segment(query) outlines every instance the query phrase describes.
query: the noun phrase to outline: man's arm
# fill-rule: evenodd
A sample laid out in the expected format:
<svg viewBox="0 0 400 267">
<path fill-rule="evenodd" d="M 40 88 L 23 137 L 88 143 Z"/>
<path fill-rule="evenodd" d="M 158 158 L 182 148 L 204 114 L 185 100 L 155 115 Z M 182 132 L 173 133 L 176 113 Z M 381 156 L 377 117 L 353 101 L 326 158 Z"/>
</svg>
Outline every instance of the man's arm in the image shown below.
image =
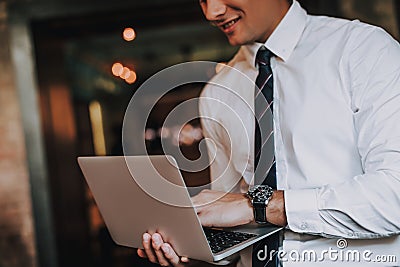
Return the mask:
<svg viewBox="0 0 400 267">
<path fill-rule="evenodd" d="M 243 194 L 237 193 L 226 193 L 217 191 L 203 190 L 202 192 L 195 196 L 192 200 L 200 220 L 203 226 L 212 227 L 231 227 L 246 224 L 254 221 L 253 209 L 250 202 L 249 198 Z M 283 226 L 287 225 L 284 202 L 284 192 L 278 190 L 274 192 L 267 206 L 267 220 L 271 223 L 279 226 Z"/>
<path fill-rule="evenodd" d="M 253 173 L 251 158 L 252 143 L 250 139 L 246 138 L 250 134 L 248 129 L 246 128 L 249 120 L 253 119 L 251 110 L 244 100 L 233 91 L 210 84 L 205 86 L 199 100 L 199 110 L 203 134 L 209 156 L 211 189 L 226 192 L 247 192 L 247 183 L 252 179 Z M 235 111 L 230 107 L 231 101 L 238 105 Z M 225 84 L 216 80 L 216 84 Z"/>
<path fill-rule="evenodd" d="M 350 73 L 352 99 L 355 107 L 353 118 L 358 149 L 364 173 L 354 177 L 349 177 L 347 181 L 339 184 L 331 184 L 318 188 L 285 191 L 285 200 L 286 212 L 289 228 L 295 232 L 316 234 L 324 236 L 337 236 L 349 238 L 375 238 L 400 234 L 400 200 L 399 194 L 400 186 L 400 45 L 380 29 L 375 29 L 368 34 L 353 37 L 358 39 L 345 56 L 348 61 L 346 70 Z"/>
<path fill-rule="evenodd" d="M 249 223 L 254 221 L 253 210 L 249 200 L 244 194 L 238 193 L 227 193 L 219 191 L 204 190 L 192 199 L 200 220 L 203 226 L 213 227 L 231 227 Z M 142 241 L 144 249 L 138 249 L 137 253 L 141 258 L 146 258 L 151 262 L 160 264 L 162 266 L 168 266 L 181 267 L 186 266 L 189 261 L 186 257 L 179 257 L 170 244 L 164 242 L 161 235 L 157 233 L 152 235 L 144 233 Z M 286 219 L 284 210 L 283 191 L 275 191 L 272 198 L 269 203 L 267 212 L 271 215 L 271 223 L 282 226 L 286 225 Z"/>
<path fill-rule="evenodd" d="M 381 30 L 377 29 L 368 36 L 360 36 L 356 38 L 365 38 L 349 52 L 349 66 L 352 76 L 352 96 L 358 108 L 354 115 L 354 127 L 357 134 L 358 148 L 364 172 L 356 177 L 350 177 L 346 182 L 338 184 L 330 184 L 319 188 L 297 189 L 283 191 L 276 191 L 272 200 L 267 207 L 267 221 L 279 225 L 285 225 L 287 219 L 289 228 L 295 232 L 315 234 L 328 237 L 336 236 L 350 238 L 376 238 L 393 235 L 400 233 L 400 198 L 398 193 L 400 189 L 400 51 L 398 43 L 394 41 Z M 198 210 L 200 219 L 207 225 L 214 226 L 230 224 L 234 225 L 241 224 L 240 220 L 229 220 L 237 216 L 230 216 L 230 212 L 236 212 L 248 219 L 249 209 L 243 205 L 231 205 L 224 210 L 220 201 Z M 237 196 L 238 204 L 244 197 Z"/>
</svg>

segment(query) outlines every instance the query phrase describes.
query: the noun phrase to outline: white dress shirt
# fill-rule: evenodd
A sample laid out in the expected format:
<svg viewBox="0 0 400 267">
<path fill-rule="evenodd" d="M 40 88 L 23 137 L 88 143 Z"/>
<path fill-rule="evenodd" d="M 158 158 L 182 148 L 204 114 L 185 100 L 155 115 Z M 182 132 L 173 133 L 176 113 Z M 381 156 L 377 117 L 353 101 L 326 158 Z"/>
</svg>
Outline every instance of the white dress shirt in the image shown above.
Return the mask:
<svg viewBox="0 0 400 267">
<path fill-rule="evenodd" d="M 274 81 L 274 132 L 278 190 L 284 190 L 288 229 L 285 234 L 283 250 L 289 254 L 293 249 L 299 252 L 312 249 L 319 253 L 330 248 L 340 250 L 336 244 L 338 238 L 346 238 L 348 246 L 341 251 L 358 250 L 362 253 L 367 249 L 371 251 L 369 265 L 364 262 L 369 260 L 361 257 L 360 266 L 376 266 L 375 255 L 395 255 L 397 261 L 393 263 L 384 263 L 377 266 L 400 266 L 400 138 L 400 45 L 382 29 L 356 21 L 308 15 L 295 0 L 288 12 L 266 43 L 243 46 L 229 63 L 229 67 L 223 68 L 203 90 L 200 105 L 203 129 L 211 160 L 212 189 L 227 191 L 244 191 L 247 184 L 252 183 L 253 171 L 254 117 L 252 111 L 254 104 L 254 82 L 258 72 L 255 62 L 255 54 L 260 46 L 264 45 L 276 55 L 271 61 Z M 319 266 L 330 263 L 355 267 L 356 261 L 336 260 L 324 255 L 325 259 L 321 262 L 294 261 L 290 259 L 284 262 L 284 266 Z M 248 261 L 239 264 L 249 266 Z"/>
</svg>

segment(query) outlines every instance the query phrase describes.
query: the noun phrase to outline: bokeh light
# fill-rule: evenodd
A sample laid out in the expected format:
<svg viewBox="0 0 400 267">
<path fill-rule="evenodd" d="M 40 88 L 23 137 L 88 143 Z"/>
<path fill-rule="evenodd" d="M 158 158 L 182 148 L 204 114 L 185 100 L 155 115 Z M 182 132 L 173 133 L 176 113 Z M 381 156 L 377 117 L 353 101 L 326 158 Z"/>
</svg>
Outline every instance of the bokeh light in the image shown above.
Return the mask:
<svg viewBox="0 0 400 267">
<path fill-rule="evenodd" d="M 134 71 L 130 71 L 129 74 L 129 76 L 125 78 L 125 80 L 128 84 L 132 84 L 136 81 L 137 77 L 136 73 Z"/>
<path fill-rule="evenodd" d="M 131 28 L 125 28 L 123 32 L 123 36 L 124 40 L 128 41 L 132 41 L 136 38 L 136 34 L 134 30 Z"/>
<path fill-rule="evenodd" d="M 112 71 L 113 75 L 118 77 L 119 76 L 122 74 L 123 70 L 123 66 L 122 64 L 117 62 L 118 63 L 114 63 L 112 67 Z"/>
</svg>

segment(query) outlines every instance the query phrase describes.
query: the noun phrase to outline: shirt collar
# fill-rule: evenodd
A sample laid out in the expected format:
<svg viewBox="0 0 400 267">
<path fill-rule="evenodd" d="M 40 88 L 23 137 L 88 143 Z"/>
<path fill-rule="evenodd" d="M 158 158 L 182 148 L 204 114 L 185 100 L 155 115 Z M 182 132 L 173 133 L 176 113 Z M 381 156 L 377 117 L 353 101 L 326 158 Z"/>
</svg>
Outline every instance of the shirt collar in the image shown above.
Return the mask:
<svg viewBox="0 0 400 267">
<path fill-rule="evenodd" d="M 306 25 L 307 15 L 306 11 L 303 9 L 297 1 L 293 1 L 293 3 L 289 9 L 287 13 L 274 31 L 265 43 L 266 44 L 258 43 L 254 43 L 246 46 L 251 60 L 255 65 L 255 60 L 256 54 L 259 48 L 263 45 L 267 47 L 271 51 L 278 57 L 282 59 L 283 61 L 287 61 L 292 53 L 295 47 L 299 41 Z"/>
</svg>

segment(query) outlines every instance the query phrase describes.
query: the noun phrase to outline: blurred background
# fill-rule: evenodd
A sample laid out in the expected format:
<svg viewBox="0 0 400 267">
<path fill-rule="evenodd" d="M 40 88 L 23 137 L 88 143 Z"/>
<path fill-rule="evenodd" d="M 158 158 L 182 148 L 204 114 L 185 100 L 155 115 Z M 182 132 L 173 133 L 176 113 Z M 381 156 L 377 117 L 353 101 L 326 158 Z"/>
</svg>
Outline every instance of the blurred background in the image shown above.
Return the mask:
<svg viewBox="0 0 400 267">
<path fill-rule="evenodd" d="M 25 267 L 36 266 L 151 266 L 137 258 L 134 249 L 119 247 L 112 242 L 76 162 L 76 157 L 80 155 L 122 155 L 121 130 L 124 113 L 130 99 L 143 82 L 158 71 L 174 64 L 195 60 L 228 61 L 238 48 L 229 46 L 222 33 L 205 21 L 196 0 L 149 0 L 145 1 L 99 0 L 0 0 L 0 267 L 21 266 Z M 166 135 L 160 135 L 161 124 L 168 112 L 181 102 L 198 96 L 201 90 L 201 84 L 193 84 L 177 88 L 165 96 L 158 102 L 150 116 L 144 136 L 149 154 L 163 153 L 160 147 L 161 137 L 179 148 L 188 158 L 199 157 L 198 145 L 202 137 L 200 123 L 195 120 L 184 126 L 180 125 L 166 129 Z M 399 31 L 400 0 L 300 0 L 301 4 L 312 14 L 321 14 L 360 20 L 381 26 L 398 39 Z M 184 179 L 188 185 L 206 184 L 209 178 L 207 169 L 198 173 L 184 173 Z"/>
</svg>

